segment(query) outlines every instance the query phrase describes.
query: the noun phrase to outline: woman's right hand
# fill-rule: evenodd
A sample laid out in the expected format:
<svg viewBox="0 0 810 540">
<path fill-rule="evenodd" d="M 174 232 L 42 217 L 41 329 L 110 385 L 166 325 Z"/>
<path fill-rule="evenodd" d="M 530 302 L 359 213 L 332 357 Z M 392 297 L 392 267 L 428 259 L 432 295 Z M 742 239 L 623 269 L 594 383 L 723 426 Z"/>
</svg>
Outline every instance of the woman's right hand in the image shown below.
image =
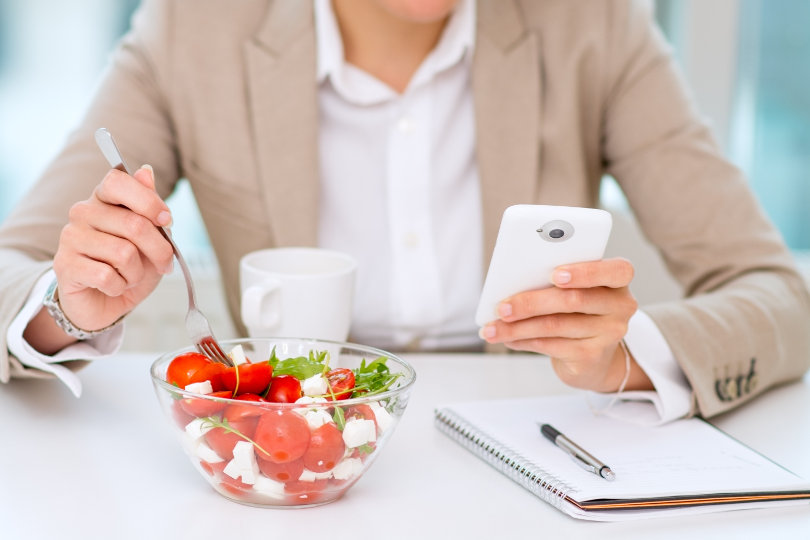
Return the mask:
<svg viewBox="0 0 810 540">
<path fill-rule="evenodd" d="M 171 215 L 168 207 L 155 190 L 154 174 L 150 166 L 144 165 L 132 176 L 118 170 L 110 170 L 88 199 L 72 206 L 69 213 L 69 221 L 62 231 L 53 266 L 57 278 L 59 302 L 64 313 L 75 326 L 89 331 L 101 329 L 113 323 L 133 309 L 155 289 L 163 274 L 171 273 L 173 256 L 171 245 L 158 231 L 157 226 L 168 226 L 171 222 Z"/>
</svg>

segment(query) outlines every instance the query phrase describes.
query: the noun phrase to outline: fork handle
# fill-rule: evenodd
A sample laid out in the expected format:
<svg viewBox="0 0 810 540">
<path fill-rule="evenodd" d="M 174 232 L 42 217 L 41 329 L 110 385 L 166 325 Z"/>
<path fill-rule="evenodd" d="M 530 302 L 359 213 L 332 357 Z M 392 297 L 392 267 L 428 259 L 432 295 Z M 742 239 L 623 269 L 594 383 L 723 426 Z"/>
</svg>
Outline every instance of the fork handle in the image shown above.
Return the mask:
<svg viewBox="0 0 810 540">
<path fill-rule="evenodd" d="M 175 257 L 179 264 L 185 280 L 187 284 L 192 284 L 192 278 L 188 267 L 181 253 L 172 238 L 170 231 L 164 227 L 158 226 L 157 229 L 170 244 L 172 248 Z M 189 308 L 196 308 L 196 297 L 194 287 L 188 285 L 187 290 L 188 292 Z"/>
<path fill-rule="evenodd" d="M 97 144 L 111 167 L 126 173 L 132 177 L 133 173 L 127 166 L 110 132 L 105 128 L 99 128 L 95 133 L 95 137 Z M 173 240 L 169 231 L 165 227 L 157 226 L 158 230 L 161 234 L 170 244 L 174 254 L 180 266 L 187 284 L 188 295 L 189 299 L 189 308 L 196 308 L 196 297 L 194 289 L 191 285 L 192 281 L 191 275 L 184 259 L 179 249 Z"/>
</svg>

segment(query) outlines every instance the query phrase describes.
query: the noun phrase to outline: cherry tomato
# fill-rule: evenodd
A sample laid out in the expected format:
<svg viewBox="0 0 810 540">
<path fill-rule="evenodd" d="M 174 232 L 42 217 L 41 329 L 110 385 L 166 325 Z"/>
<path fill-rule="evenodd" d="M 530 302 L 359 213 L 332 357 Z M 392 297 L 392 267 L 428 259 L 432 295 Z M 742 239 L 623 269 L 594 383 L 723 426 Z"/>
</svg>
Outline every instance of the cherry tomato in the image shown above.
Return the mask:
<svg viewBox="0 0 810 540">
<path fill-rule="evenodd" d="M 277 463 L 287 463 L 301 458 L 307 450 L 310 438 L 310 431 L 307 421 L 299 414 L 291 410 L 277 410 L 265 413 L 259 419 L 254 438 L 256 444 L 267 452 L 261 458 Z M 256 453 L 262 453 L 258 448 Z"/>
<path fill-rule="evenodd" d="M 195 372 L 203 367 L 213 363 L 210 359 L 201 353 L 195 352 L 189 352 L 176 356 L 168 366 L 166 379 L 169 383 L 181 388 L 183 388 L 192 382 L 191 379 Z"/>
<path fill-rule="evenodd" d="M 231 422 L 243 420 L 250 418 L 255 418 L 261 415 L 264 411 L 255 405 L 249 404 L 244 405 L 233 403 L 227 406 L 223 413 L 223 418 Z M 257 402 L 265 402 L 267 401 L 257 394 L 242 394 L 233 398 L 238 401 Z"/>
<path fill-rule="evenodd" d="M 223 410 L 226 406 L 226 402 L 222 401 L 200 398 L 187 397 L 180 400 L 182 409 L 189 414 L 196 417 L 207 417 L 212 416 Z M 231 397 L 231 391 L 218 391 L 207 395 L 212 397 L 227 398 Z"/>
<path fill-rule="evenodd" d="M 224 368 L 221 376 L 224 387 L 232 391 L 235 395 L 249 393 L 261 395 L 268 387 L 272 377 L 272 368 L 268 361 L 258 363 L 245 363 L 235 367 Z"/>
<path fill-rule="evenodd" d="M 258 450 L 256 452 L 258 465 L 261 473 L 270 478 L 282 482 L 295 481 L 299 479 L 304 469 L 304 465 L 303 458 L 293 461 L 285 463 L 275 463 L 263 458 L 264 454 Z"/>
<path fill-rule="evenodd" d="M 344 455 L 345 449 L 345 445 L 341 433 L 334 423 L 326 423 L 312 431 L 310 439 L 309 445 L 303 457 L 304 466 L 308 469 L 314 472 L 325 472 L 332 469 Z"/>
<path fill-rule="evenodd" d="M 329 388 L 335 399 L 346 399 L 350 397 L 355 384 L 355 375 L 350 369 L 344 368 L 337 368 L 328 372 L 326 376 Z"/>
<path fill-rule="evenodd" d="M 205 442 L 213 449 L 215 453 L 225 460 L 233 459 L 233 449 L 237 442 L 246 440 L 244 437 L 220 427 L 216 427 L 206 432 L 204 435 Z M 229 421 L 229 426 L 246 437 L 253 438 L 256 429 L 258 418 L 248 418 L 241 420 Z"/>
<path fill-rule="evenodd" d="M 266 397 L 267 401 L 274 402 L 289 403 L 293 403 L 303 395 L 300 381 L 295 376 L 289 375 L 281 375 L 272 378 L 270 384 Z"/>
</svg>

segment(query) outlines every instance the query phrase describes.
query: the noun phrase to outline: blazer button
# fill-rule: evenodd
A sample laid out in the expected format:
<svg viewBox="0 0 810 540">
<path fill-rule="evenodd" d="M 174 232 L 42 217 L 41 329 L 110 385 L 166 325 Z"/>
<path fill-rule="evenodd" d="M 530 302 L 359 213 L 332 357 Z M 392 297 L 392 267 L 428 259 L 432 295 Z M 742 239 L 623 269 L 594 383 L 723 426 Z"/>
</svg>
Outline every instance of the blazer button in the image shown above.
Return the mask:
<svg viewBox="0 0 810 540">
<path fill-rule="evenodd" d="M 725 386 L 721 379 L 715 379 L 715 388 L 716 394 L 720 400 L 724 402 L 730 400 L 725 393 Z"/>
<path fill-rule="evenodd" d="M 730 379 L 726 379 L 725 386 L 725 392 L 728 397 L 729 401 L 739 398 L 736 382 L 734 379 L 728 378 Z"/>
<path fill-rule="evenodd" d="M 757 386 L 758 382 L 758 376 L 754 373 L 752 373 L 747 376 L 745 384 L 746 391 L 749 393 L 754 392 Z"/>
</svg>

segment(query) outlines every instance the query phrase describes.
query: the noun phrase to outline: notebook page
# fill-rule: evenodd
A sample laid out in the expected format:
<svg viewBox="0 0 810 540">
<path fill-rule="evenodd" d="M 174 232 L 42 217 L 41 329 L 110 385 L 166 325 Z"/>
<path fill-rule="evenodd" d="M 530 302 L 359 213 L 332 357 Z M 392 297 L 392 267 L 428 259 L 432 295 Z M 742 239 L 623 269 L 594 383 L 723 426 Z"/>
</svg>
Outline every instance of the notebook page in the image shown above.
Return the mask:
<svg viewBox="0 0 810 540">
<path fill-rule="evenodd" d="M 595 416 L 589 409 L 584 394 L 577 395 L 476 402 L 448 405 L 450 409 L 474 426 L 561 482 L 558 486 L 578 501 L 597 499 L 638 499 L 724 493 L 749 493 L 761 491 L 786 491 L 808 489 L 807 482 L 699 419 L 682 420 L 655 427 L 642 426 L 602 416 Z M 610 467 L 616 475 L 616 481 L 610 482 L 581 468 L 563 451 L 541 435 L 538 423 L 549 423 Z"/>
</svg>

